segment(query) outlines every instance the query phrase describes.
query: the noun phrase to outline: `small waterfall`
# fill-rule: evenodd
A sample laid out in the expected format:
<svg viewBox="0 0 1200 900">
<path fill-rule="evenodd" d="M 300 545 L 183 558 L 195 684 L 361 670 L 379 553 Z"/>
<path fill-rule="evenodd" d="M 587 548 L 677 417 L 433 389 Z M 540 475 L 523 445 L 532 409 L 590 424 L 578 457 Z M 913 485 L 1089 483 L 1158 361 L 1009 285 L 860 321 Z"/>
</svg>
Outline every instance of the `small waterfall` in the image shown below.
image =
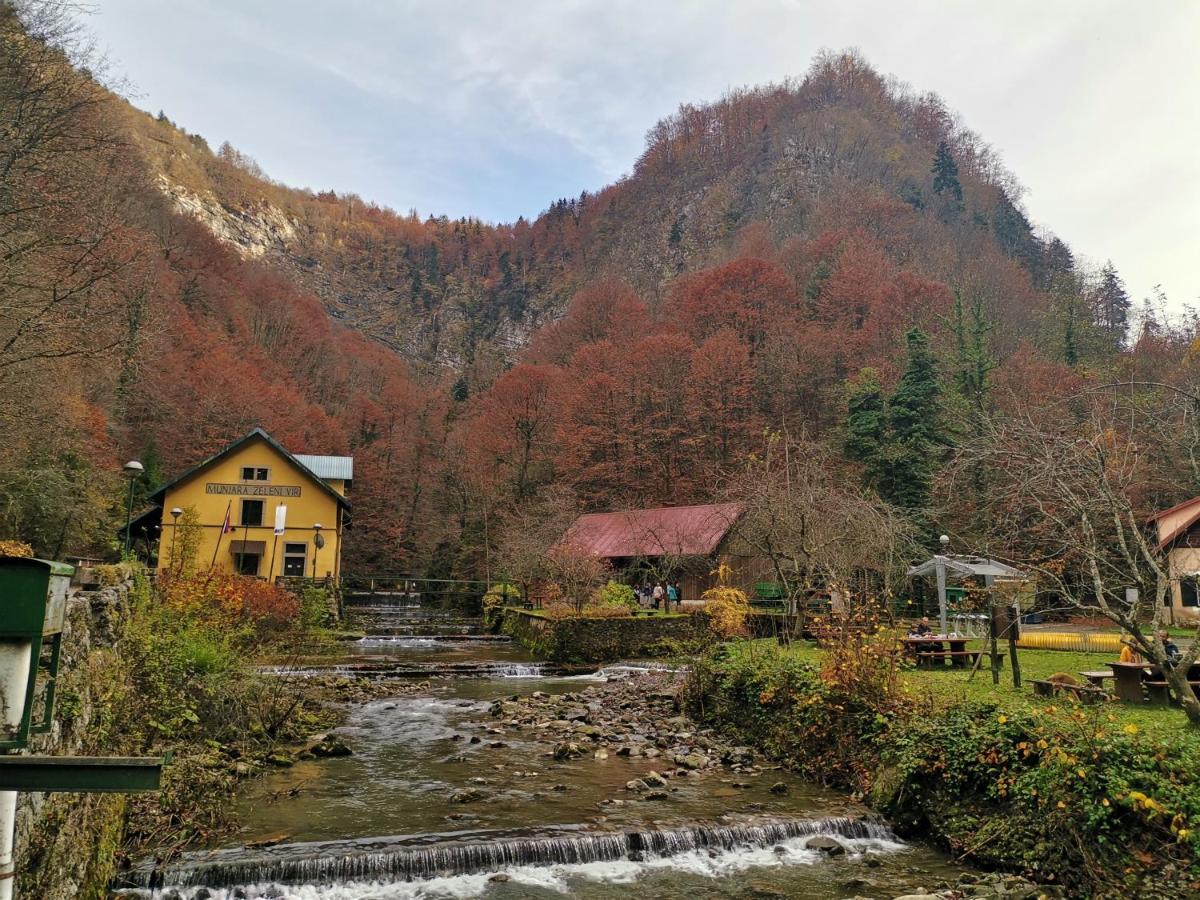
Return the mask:
<svg viewBox="0 0 1200 900">
<path fill-rule="evenodd" d="M 514 664 L 503 664 L 496 667 L 494 672 L 497 676 L 505 678 L 536 678 L 545 676 L 546 668 L 545 664 Z"/>
<path fill-rule="evenodd" d="M 386 660 L 379 662 L 344 663 L 321 666 L 261 666 L 256 670 L 262 674 L 283 677 L 302 678 L 326 676 L 336 676 L 353 678 L 404 679 L 455 678 L 535 678 L 578 674 L 580 669 L 560 665 L 541 663 L 514 663 L 490 661 L 445 662 L 411 662 Z"/>
<path fill-rule="evenodd" d="M 736 849 L 769 847 L 788 840 L 815 835 L 894 842 L 896 837 L 887 825 L 877 820 L 842 817 L 772 820 L 736 825 L 697 824 L 683 827 L 609 832 L 568 832 L 545 837 L 499 839 L 487 841 L 463 841 L 437 835 L 289 844 L 251 850 L 242 848 L 187 853 L 161 870 L 147 863 L 126 872 L 114 886 L 118 889 L 149 889 L 152 885 L 226 887 L 269 882 L 318 885 L 358 881 L 401 881 L 485 872 L 513 866 L 546 866 L 666 858 L 694 851 L 731 851 Z"/>
</svg>

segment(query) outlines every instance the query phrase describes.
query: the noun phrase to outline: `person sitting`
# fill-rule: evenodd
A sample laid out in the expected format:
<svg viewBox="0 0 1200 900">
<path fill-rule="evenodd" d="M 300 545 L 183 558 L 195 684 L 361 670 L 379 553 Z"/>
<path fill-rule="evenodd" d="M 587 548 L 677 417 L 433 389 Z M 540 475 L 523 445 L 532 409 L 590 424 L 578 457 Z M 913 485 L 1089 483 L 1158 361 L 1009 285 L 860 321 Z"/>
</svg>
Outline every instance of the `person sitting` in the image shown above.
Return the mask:
<svg viewBox="0 0 1200 900">
<path fill-rule="evenodd" d="M 1158 636 L 1163 646 L 1164 651 L 1166 655 L 1166 662 L 1171 665 L 1177 663 L 1181 654 L 1179 648 L 1171 639 L 1169 632 L 1165 630 L 1158 631 Z"/>
<path fill-rule="evenodd" d="M 1122 647 L 1119 659 L 1120 663 L 1140 663 L 1143 661 L 1140 653 L 1135 649 L 1133 645 L 1128 639 L 1122 638 L 1121 643 Z"/>
<path fill-rule="evenodd" d="M 933 634 L 928 616 L 924 617 L 910 629 L 909 637 L 928 638 Z"/>
</svg>

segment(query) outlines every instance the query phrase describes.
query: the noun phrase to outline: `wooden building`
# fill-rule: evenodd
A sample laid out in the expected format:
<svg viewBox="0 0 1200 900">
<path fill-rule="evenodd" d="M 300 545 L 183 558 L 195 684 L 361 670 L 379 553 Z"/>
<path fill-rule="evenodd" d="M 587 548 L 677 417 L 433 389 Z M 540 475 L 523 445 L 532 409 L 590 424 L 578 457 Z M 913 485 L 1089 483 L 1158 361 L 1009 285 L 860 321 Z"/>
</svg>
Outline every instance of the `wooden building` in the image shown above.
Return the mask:
<svg viewBox="0 0 1200 900">
<path fill-rule="evenodd" d="M 746 510 L 741 502 L 693 506 L 640 509 L 582 515 L 568 528 L 559 545 L 604 559 L 628 584 L 665 579 L 679 580 L 683 601 L 699 603 L 702 593 L 717 583 L 716 570 L 722 566 L 728 567 L 730 584 L 753 596 L 756 584 L 771 578 L 769 565 L 738 546 L 735 526 Z"/>
<path fill-rule="evenodd" d="M 1195 624 L 1200 622 L 1200 497 L 1196 497 L 1154 515 L 1152 520 L 1157 532 L 1157 548 L 1166 553 L 1170 583 L 1168 598 L 1171 622 L 1175 624 Z"/>
<path fill-rule="evenodd" d="M 183 531 L 192 515 L 172 515 L 172 511 L 193 511 L 196 531 L 192 542 L 196 566 L 275 580 L 279 576 L 339 579 L 343 534 L 349 520 L 350 503 L 346 496 L 353 478 L 353 461 L 351 457 L 291 454 L 259 427 L 157 490 L 150 498 L 154 507 L 137 518 L 134 528 L 160 530 L 158 565 L 161 572 L 180 564 L 187 541 Z"/>
</svg>

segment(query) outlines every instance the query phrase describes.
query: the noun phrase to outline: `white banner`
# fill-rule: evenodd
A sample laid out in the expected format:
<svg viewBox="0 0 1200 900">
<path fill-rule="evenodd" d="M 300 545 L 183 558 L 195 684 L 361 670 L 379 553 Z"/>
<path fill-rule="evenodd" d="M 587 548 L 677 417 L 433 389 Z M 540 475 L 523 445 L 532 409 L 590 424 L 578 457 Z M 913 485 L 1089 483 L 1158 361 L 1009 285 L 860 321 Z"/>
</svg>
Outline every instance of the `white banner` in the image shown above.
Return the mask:
<svg viewBox="0 0 1200 900">
<path fill-rule="evenodd" d="M 274 535 L 278 536 L 284 534 L 286 525 L 286 520 L 287 506 L 284 504 L 279 504 L 276 508 Z"/>
</svg>

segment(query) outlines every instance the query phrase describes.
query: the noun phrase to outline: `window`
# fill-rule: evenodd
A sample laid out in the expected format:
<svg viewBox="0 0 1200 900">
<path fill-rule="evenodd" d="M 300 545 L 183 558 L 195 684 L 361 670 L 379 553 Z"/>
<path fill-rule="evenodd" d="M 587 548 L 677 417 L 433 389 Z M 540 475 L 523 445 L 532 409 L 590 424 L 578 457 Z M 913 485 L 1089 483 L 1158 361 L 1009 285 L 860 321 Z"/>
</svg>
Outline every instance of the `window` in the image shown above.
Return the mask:
<svg viewBox="0 0 1200 900">
<path fill-rule="evenodd" d="M 253 527 L 262 525 L 263 517 L 264 501 L 243 499 L 241 502 L 241 510 L 240 525 Z"/>
<path fill-rule="evenodd" d="M 288 576 L 304 576 L 306 569 L 306 564 L 307 543 L 285 543 L 284 550 L 283 575 Z"/>
<path fill-rule="evenodd" d="M 234 558 L 236 570 L 240 575 L 254 576 L 258 575 L 260 555 L 256 553 L 235 553 Z"/>
<path fill-rule="evenodd" d="M 263 467 L 242 467 L 241 472 L 241 481 L 262 481 L 264 482 L 269 480 L 269 468 Z"/>
<path fill-rule="evenodd" d="M 1200 576 L 1192 575 L 1180 578 L 1181 595 L 1181 605 L 1184 607 L 1196 607 L 1200 606 Z"/>
</svg>

